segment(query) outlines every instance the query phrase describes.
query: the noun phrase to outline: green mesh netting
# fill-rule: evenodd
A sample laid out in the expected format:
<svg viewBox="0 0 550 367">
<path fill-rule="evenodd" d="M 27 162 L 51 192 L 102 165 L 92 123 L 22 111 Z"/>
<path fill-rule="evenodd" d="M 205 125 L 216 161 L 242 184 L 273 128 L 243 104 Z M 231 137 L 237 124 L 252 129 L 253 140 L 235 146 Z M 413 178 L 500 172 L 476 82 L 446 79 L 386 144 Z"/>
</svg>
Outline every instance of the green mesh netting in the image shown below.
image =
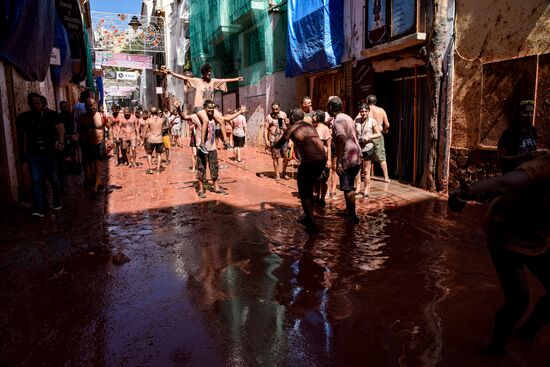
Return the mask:
<svg viewBox="0 0 550 367">
<path fill-rule="evenodd" d="M 275 14 L 269 14 L 268 0 L 190 0 L 190 40 L 191 60 L 194 74 L 200 76 L 200 67 L 205 63 L 212 65 L 214 77 L 225 78 L 243 75 L 245 80 L 240 85 L 249 85 L 257 82 L 264 76 L 274 72 L 284 70 L 286 57 L 286 5 L 282 5 Z M 283 0 L 278 0 L 276 4 L 287 3 Z"/>
<path fill-rule="evenodd" d="M 91 48 L 89 44 L 88 32 L 87 31 L 86 27 L 83 27 L 84 35 L 84 41 L 86 49 L 86 67 L 87 73 L 86 84 L 87 88 L 94 92 L 94 93 L 97 92 L 94 81 L 93 72 L 93 65 L 92 61 Z"/>
</svg>

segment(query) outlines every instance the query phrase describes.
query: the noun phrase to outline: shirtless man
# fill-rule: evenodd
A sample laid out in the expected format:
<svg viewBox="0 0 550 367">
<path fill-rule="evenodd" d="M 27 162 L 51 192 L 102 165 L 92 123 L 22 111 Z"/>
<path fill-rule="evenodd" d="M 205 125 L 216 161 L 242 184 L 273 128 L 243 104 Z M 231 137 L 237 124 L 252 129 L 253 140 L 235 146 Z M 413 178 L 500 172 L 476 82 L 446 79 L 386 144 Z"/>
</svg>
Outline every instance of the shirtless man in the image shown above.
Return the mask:
<svg viewBox="0 0 550 367">
<path fill-rule="evenodd" d="M 370 108 L 369 112 L 368 117 L 374 119 L 377 123 L 383 127 L 383 133 L 386 134 L 390 126 L 387 116 L 386 112 L 383 108 L 376 106 L 377 100 L 376 95 L 368 95 L 367 98 L 367 102 Z M 390 182 L 387 165 L 386 159 L 384 139 L 383 135 L 379 136 L 379 137 L 372 139 L 374 146 L 374 160 L 380 163 L 383 172 L 384 178 L 384 182 Z"/>
<path fill-rule="evenodd" d="M 146 140 L 144 133 L 145 125 L 149 117 L 149 111 L 145 110 L 141 112 L 141 118 L 139 122 L 139 133 L 138 137 L 140 144 L 144 147 L 145 155 L 147 155 L 147 151 Z"/>
<path fill-rule="evenodd" d="M 134 115 L 132 115 L 129 108 L 125 107 L 123 110 L 123 115 L 121 119 L 120 128 L 120 136 L 122 141 L 121 145 L 122 151 L 122 155 L 125 165 L 129 165 L 131 167 L 135 167 L 135 157 L 134 152 L 136 148 L 137 144 L 136 133 L 135 134 L 136 124 L 136 119 Z"/>
<path fill-rule="evenodd" d="M 293 108 L 290 113 L 292 123 L 286 130 L 281 138 L 274 144 L 274 148 L 281 148 L 290 139 L 293 141 L 295 150 L 300 157 L 300 164 L 298 168 L 298 174 L 297 181 L 299 194 L 305 217 L 300 221 L 309 228 L 314 228 L 315 224 L 313 218 L 313 188 L 327 164 L 327 157 L 323 143 L 318 134 L 316 129 L 310 124 L 303 121 L 304 115 L 303 111 L 298 108 Z"/>
<path fill-rule="evenodd" d="M 313 125 L 316 129 L 319 136 L 324 145 L 327 156 L 327 164 L 315 186 L 314 193 L 317 202 L 323 207 L 325 206 L 325 199 L 328 188 L 327 182 L 330 176 L 332 157 L 332 133 L 329 127 L 325 125 L 326 115 L 325 111 L 317 110 L 313 117 Z"/>
<path fill-rule="evenodd" d="M 143 124 L 142 115 L 142 111 L 138 109 L 136 109 L 134 113 L 135 119 L 134 118 L 134 123 L 135 123 L 133 144 L 134 146 L 133 152 L 133 156 L 134 166 L 136 167 L 138 166 L 137 159 L 137 149 L 141 144 L 141 136 L 142 136 L 141 132 Z"/>
<path fill-rule="evenodd" d="M 80 129 L 81 133 L 85 138 L 87 142 L 88 152 L 88 158 L 86 171 L 91 173 L 91 175 L 94 179 L 94 184 L 93 188 L 94 194 L 98 194 L 98 189 L 100 184 L 103 164 L 103 160 L 105 159 L 105 125 L 97 109 L 97 102 L 92 98 L 88 98 L 85 102 L 86 113 L 80 116 Z"/>
<path fill-rule="evenodd" d="M 98 105 L 98 112 L 100 115 L 102 119 L 104 126 L 108 127 L 110 115 L 108 112 L 106 112 L 103 105 Z M 109 133 L 107 129 L 105 138 L 108 139 L 109 137 Z"/>
<path fill-rule="evenodd" d="M 116 160 L 116 165 L 121 164 L 121 157 L 122 151 L 121 153 L 122 147 L 121 138 L 120 133 L 121 135 L 120 127 L 122 119 L 122 115 L 120 112 L 120 106 L 116 105 L 113 105 L 109 124 L 110 138 L 112 139 L 114 150 L 114 156 Z"/>
<path fill-rule="evenodd" d="M 264 141 L 266 149 L 270 150 L 272 156 L 275 175 L 275 180 L 280 180 L 279 167 L 279 161 L 282 157 L 283 162 L 282 171 L 282 177 L 287 180 L 290 179 L 286 172 L 289 159 L 287 154 L 288 148 L 288 144 L 283 144 L 280 148 L 275 148 L 274 145 L 280 138 L 288 127 L 289 123 L 286 113 L 280 110 L 280 106 L 278 102 L 273 102 L 271 106 L 272 111 L 267 117 L 266 115 L 264 134 Z"/>
<path fill-rule="evenodd" d="M 229 145 L 235 147 L 234 141 L 233 136 L 234 138 L 233 131 L 233 127 L 234 121 L 231 121 L 225 124 L 227 125 L 225 127 L 226 131 L 227 137 L 226 141 L 228 138 Z M 231 114 L 232 113 L 237 111 L 235 110 L 231 110 L 230 108 L 227 112 L 227 114 Z M 243 118 L 245 117 L 241 115 Z"/>
<path fill-rule="evenodd" d="M 218 79 L 212 78 L 212 67 L 208 64 L 204 64 L 201 68 L 202 78 L 191 77 L 175 73 L 164 67 L 160 71 L 164 73 L 185 81 L 187 85 L 195 90 L 194 107 L 203 107 L 203 103 L 207 100 L 214 100 L 214 93 L 218 90 L 225 92 L 227 91 L 227 82 L 236 82 L 244 80 L 242 76 L 234 78 Z M 221 137 L 224 143 L 225 148 L 229 148 L 230 146 L 226 141 L 227 135 L 225 129 L 225 123 L 221 113 L 215 109 L 214 119 L 221 129 Z M 201 137 L 205 137 L 207 132 L 209 119 L 207 115 L 206 111 L 202 110 L 196 113 L 201 120 L 202 124 L 202 130 Z M 203 153 L 207 154 L 207 150 L 204 141 L 198 141 L 197 146 Z"/>
<path fill-rule="evenodd" d="M 304 117 L 313 118 L 314 111 L 312 107 L 312 101 L 310 97 L 308 96 L 304 96 L 302 99 L 302 110 L 304 114 Z"/>
<path fill-rule="evenodd" d="M 191 172 L 196 172 L 197 150 L 197 135 L 201 134 L 201 121 L 197 115 L 199 108 L 195 107 L 192 115 L 187 115 L 182 111 L 180 103 L 177 100 L 174 105 L 180 117 L 183 121 L 188 121 L 189 132 L 190 140 L 190 145 L 192 152 L 192 165 Z"/>
<path fill-rule="evenodd" d="M 213 185 L 213 192 L 220 194 L 227 195 L 227 192 L 220 188 L 218 182 L 218 172 L 219 168 L 218 164 L 217 147 L 215 137 L 215 129 L 216 123 L 215 118 L 216 104 L 211 100 L 205 100 L 203 107 L 208 118 L 207 123 L 206 135 L 204 139 L 207 152 L 206 155 L 201 149 L 197 153 L 197 177 L 199 190 L 197 195 L 201 198 L 205 198 L 204 184 L 206 181 L 206 165 L 208 164 Z M 222 116 L 221 121 L 224 123 L 233 119 L 242 113 L 246 112 L 246 108 L 243 106 L 235 113 L 230 115 Z"/>
<path fill-rule="evenodd" d="M 148 174 L 153 174 L 152 165 L 152 156 L 154 150 L 156 152 L 157 164 L 156 170 L 157 174 L 161 172 L 161 154 L 164 153 L 164 148 L 162 136 L 162 129 L 164 121 L 161 111 L 156 107 L 151 107 L 151 116 L 145 122 L 143 133 L 147 142 L 146 148 L 148 168 L 146 172 Z"/>
</svg>

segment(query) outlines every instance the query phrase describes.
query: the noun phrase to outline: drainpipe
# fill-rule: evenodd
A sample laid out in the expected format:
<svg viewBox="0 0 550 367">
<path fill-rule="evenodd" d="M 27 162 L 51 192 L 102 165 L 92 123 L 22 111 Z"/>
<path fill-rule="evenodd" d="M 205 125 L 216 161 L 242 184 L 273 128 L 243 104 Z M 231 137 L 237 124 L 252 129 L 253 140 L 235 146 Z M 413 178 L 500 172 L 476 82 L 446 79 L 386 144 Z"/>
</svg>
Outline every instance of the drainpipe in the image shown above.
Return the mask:
<svg viewBox="0 0 550 367">
<path fill-rule="evenodd" d="M 445 87 L 446 91 L 445 112 L 441 122 L 444 124 L 442 131 L 442 145 L 440 161 L 441 167 L 439 171 L 439 185 L 438 189 L 447 192 L 448 188 L 450 160 L 450 149 L 452 138 L 452 108 L 454 73 L 454 50 L 456 31 L 456 4 L 455 0 L 449 0 L 448 7 L 450 14 L 448 15 L 453 17 L 452 22 L 451 37 L 448 49 L 448 56 L 446 68 L 446 83 Z"/>
</svg>

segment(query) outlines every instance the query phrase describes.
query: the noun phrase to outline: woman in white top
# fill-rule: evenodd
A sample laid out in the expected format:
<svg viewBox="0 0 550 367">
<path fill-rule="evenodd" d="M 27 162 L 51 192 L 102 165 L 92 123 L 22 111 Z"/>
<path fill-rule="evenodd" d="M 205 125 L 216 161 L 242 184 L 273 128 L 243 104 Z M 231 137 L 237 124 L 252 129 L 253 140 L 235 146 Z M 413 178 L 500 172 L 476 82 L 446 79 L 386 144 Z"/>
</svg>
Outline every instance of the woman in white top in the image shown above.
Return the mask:
<svg viewBox="0 0 550 367">
<path fill-rule="evenodd" d="M 367 104 L 363 104 L 360 106 L 359 117 L 355 120 L 357 136 L 362 150 L 362 168 L 360 178 L 360 180 L 364 182 L 364 188 L 363 197 L 368 198 L 370 194 L 370 187 L 371 181 L 370 176 L 373 156 L 374 154 L 374 144 L 371 140 L 381 136 L 382 132 L 382 127 L 373 119 L 368 117 L 370 109 Z M 360 181 L 356 186 L 356 193 L 360 193 Z"/>
</svg>

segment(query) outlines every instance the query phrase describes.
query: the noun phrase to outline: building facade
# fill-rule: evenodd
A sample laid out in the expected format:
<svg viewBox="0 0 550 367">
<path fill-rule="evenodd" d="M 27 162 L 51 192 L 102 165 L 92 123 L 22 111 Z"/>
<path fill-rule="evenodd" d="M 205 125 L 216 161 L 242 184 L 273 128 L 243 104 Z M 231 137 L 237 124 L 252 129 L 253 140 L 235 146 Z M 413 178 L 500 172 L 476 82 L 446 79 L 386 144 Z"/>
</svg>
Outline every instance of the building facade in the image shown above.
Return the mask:
<svg viewBox="0 0 550 367">
<path fill-rule="evenodd" d="M 550 7 L 546 0 L 527 0 L 519 2 L 508 0 L 488 3 L 469 0 L 459 2 L 456 11 L 456 43 L 454 53 L 454 76 L 452 106 L 452 134 L 450 172 L 450 186 L 456 187 L 460 178 L 471 180 L 482 178 L 499 173 L 496 163 L 496 146 L 500 135 L 511 121 L 514 109 L 520 100 L 534 100 L 535 110 L 533 123 L 538 133 L 538 146 L 550 148 Z"/>
<path fill-rule="evenodd" d="M 430 71 L 429 53 L 433 51 L 428 41 L 433 34 L 434 8 L 429 0 L 412 0 L 408 1 L 384 0 L 357 2 L 348 0 L 344 6 L 346 42 L 343 63 L 352 63 L 351 79 L 352 99 L 350 113 L 356 115 L 358 103 L 365 102 L 368 94 L 375 94 L 378 99 L 377 105 L 385 109 L 391 125 L 389 133 L 385 137 L 387 160 L 390 174 L 392 178 L 418 185 L 431 186 L 431 174 L 435 168 L 428 168 L 429 161 L 435 162 L 435 157 L 430 157 L 429 131 L 431 124 L 428 75 Z"/>
<path fill-rule="evenodd" d="M 42 1 L 37 5 L 25 0 L 16 2 L 8 11 L 7 18 L 12 22 L 9 27 L 2 27 L 0 34 L 0 159 L 0 199 L 3 211 L 20 201 L 29 201 L 30 181 L 27 167 L 19 160 L 15 124 L 17 116 L 28 109 L 26 97 L 29 92 L 36 92 L 46 97 L 48 101 L 48 109 L 59 110 L 59 101 L 67 101 L 71 106 L 77 102 L 81 90 L 85 88 L 95 89 L 92 71 L 92 30 L 89 2 L 77 0 L 52 0 Z M 37 37 L 28 37 L 32 33 Z"/>
<path fill-rule="evenodd" d="M 250 145 L 262 145 L 263 126 L 265 117 L 270 111 L 271 102 L 278 101 L 284 110 L 296 105 L 295 86 L 294 78 L 285 78 L 287 30 L 287 12 L 286 1 L 248 0 L 206 0 L 204 1 L 190 1 L 189 10 L 190 51 L 193 74 L 200 77 L 200 67 L 205 63 L 209 63 L 213 68 L 213 77 L 218 78 L 244 77 L 244 82 L 229 84 L 227 93 L 217 95 L 216 100 L 224 113 L 243 104 L 248 107 L 247 118 Z"/>
<path fill-rule="evenodd" d="M 350 61 L 353 65 L 353 104 L 357 104 L 369 94 L 377 95 L 380 106 L 386 109 L 392 126 L 386 138 L 386 149 L 390 174 L 393 178 L 431 189 L 444 190 L 457 186 L 460 179 L 475 180 L 496 175 L 496 142 L 511 118 L 513 108 L 519 100 L 532 99 L 536 102 L 534 123 L 539 132 L 539 145 L 548 147 L 548 100 L 543 97 L 549 95 L 547 79 L 550 25 L 549 8 L 546 1 L 532 0 L 524 2 L 505 1 L 485 3 L 475 1 L 433 0 L 367 0 L 363 2 L 344 1 L 346 44 L 343 64 Z"/>
</svg>

